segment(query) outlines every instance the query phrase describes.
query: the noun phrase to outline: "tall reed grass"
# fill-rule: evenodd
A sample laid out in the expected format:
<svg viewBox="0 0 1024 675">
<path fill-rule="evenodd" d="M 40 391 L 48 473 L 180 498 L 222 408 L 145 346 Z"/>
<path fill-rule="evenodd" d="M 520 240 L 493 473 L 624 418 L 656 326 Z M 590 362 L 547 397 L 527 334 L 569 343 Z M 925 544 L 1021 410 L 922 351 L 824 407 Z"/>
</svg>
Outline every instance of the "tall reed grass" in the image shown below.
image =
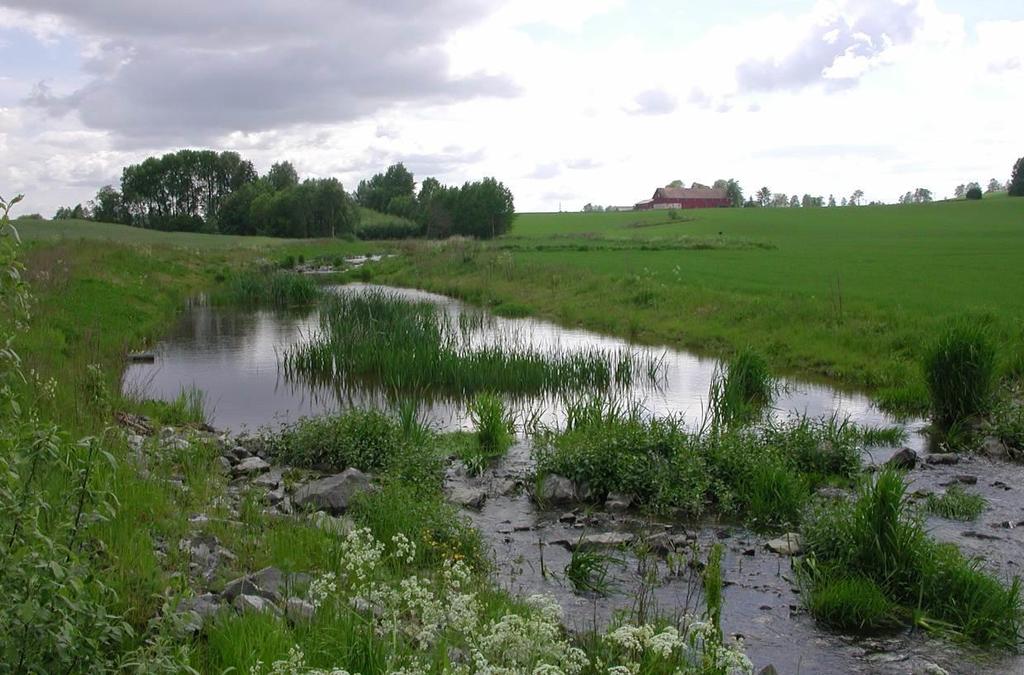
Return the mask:
<svg viewBox="0 0 1024 675">
<path fill-rule="evenodd" d="M 277 269 L 266 267 L 251 267 L 238 271 L 232 272 L 211 295 L 211 300 L 218 304 L 231 304 L 249 307 L 262 306 L 285 308 L 308 306 L 317 301 L 323 294 L 323 290 L 312 277 L 284 269 Z"/>
<path fill-rule="evenodd" d="M 751 349 L 747 348 L 741 350 L 723 366 L 718 369 L 713 377 L 709 392 L 709 411 L 710 421 L 713 426 L 727 426 L 733 424 L 743 424 L 757 418 L 773 400 L 777 390 L 777 381 L 770 373 L 766 360 L 759 354 Z"/>
<path fill-rule="evenodd" d="M 959 318 L 950 324 L 931 346 L 924 359 L 924 374 L 930 397 L 932 410 L 936 423 L 943 427 L 949 428 L 973 416 L 988 412 L 993 400 L 996 377 L 997 353 L 991 335 L 983 323 Z"/>
<path fill-rule="evenodd" d="M 378 386 L 390 393 L 410 392 L 470 397 L 481 392 L 500 392 L 507 395 L 532 395 L 570 391 L 602 391 L 660 373 L 659 367 L 647 363 L 653 359 L 627 351 L 612 352 L 596 349 L 569 351 L 535 348 L 517 335 L 482 339 L 480 319 L 466 314 L 455 320 L 435 304 L 405 300 L 392 292 L 374 291 L 363 293 L 348 293 L 326 299 L 321 308 L 320 333 L 308 342 L 285 351 L 282 360 L 286 376 L 325 386 L 356 382 Z"/>
</svg>

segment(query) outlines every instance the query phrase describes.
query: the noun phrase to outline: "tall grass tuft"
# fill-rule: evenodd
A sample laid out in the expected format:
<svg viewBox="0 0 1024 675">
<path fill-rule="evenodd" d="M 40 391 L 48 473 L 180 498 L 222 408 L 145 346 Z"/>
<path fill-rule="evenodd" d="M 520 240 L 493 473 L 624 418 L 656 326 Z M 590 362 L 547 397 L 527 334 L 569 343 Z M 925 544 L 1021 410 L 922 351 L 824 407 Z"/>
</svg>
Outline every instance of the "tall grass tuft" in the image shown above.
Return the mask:
<svg viewBox="0 0 1024 675">
<path fill-rule="evenodd" d="M 1016 648 L 1021 641 L 1022 613 L 1019 577 L 1006 586 L 982 569 L 979 560 L 965 558 L 955 546 L 939 543 L 929 538 L 919 519 L 910 508 L 902 475 L 886 469 L 864 483 L 854 503 L 839 501 L 821 507 L 805 522 L 802 532 L 808 555 L 800 567 L 801 578 L 809 588 L 809 607 L 821 621 L 844 627 L 876 627 L 890 620 L 913 620 L 921 626 L 961 637 L 981 645 Z M 879 589 L 868 591 L 869 583 Z M 892 607 L 886 610 L 883 599 Z"/>
<path fill-rule="evenodd" d="M 287 308 L 309 306 L 322 297 L 323 290 L 312 277 L 284 269 L 275 269 L 263 267 L 251 267 L 230 274 L 210 297 L 216 304 L 230 304 L 248 307 L 264 306 L 280 308 Z"/>
<path fill-rule="evenodd" d="M 409 392 L 467 398 L 482 392 L 498 392 L 511 395 L 532 395 L 565 391 L 603 391 L 652 373 L 645 358 L 630 352 L 540 350 L 527 344 L 516 334 L 481 344 L 478 321 L 455 320 L 433 303 L 409 301 L 389 292 L 374 291 L 365 293 L 351 293 L 329 298 L 321 308 L 320 333 L 307 343 L 293 347 L 283 355 L 283 366 L 287 376 L 334 388 L 356 380 L 365 386 L 376 386 L 391 395 Z"/>
<path fill-rule="evenodd" d="M 993 340 L 987 328 L 982 323 L 959 319 L 950 324 L 931 346 L 925 356 L 923 364 L 925 380 L 929 391 L 933 415 L 936 422 L 947 429 L 973 416 L 987 412 L 992 402 L 996 376 L 997 353 Z"/>
<path fill-rule="evenodd" d="M 757 418 L 774 398 L 777 388 L 777 382 L 768 369 L 767 361 L 758 353 L 746 347 L 738 352 L 725 366 L 718 369 L 713 378 L 709 393 L 709 411 L 712 425 L 718 427 L 726 426 L 737 423 L 745 423 Z"/>
<path fill-rule="evenodd" d="M 150 417 L 161 425 L 180 426 L 199 426 L 208 422 L 209 414 L 213 412 L 209 408 L 204 391 L 193 386 L 188 388 L 182 387 L 177 397 L 169 401 L 153 400 L 145 400 L 136 404 L 141 412 Z"/>
<path fill-rule="evenodd" d="M 983 495 L 968 493 L 958 486 L 952 486 L 942 495 L 929 494 L 925 501 L 925 509 L 930 513 L 947 519 L 963 521 L 971 521 L 977 519 L 984 510 L 987 503 Z"/>
</svg>

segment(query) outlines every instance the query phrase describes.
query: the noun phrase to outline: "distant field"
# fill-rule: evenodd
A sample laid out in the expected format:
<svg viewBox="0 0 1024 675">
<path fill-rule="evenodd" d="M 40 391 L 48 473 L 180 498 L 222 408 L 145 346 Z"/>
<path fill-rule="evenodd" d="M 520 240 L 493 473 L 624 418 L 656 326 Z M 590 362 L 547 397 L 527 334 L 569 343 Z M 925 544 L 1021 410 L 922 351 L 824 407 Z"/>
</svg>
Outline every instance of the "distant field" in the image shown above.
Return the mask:
<svg viewBox="0 0 1024 675">
<path fill-rule="evenodd" d="M 492 304 L 515 303 L 521 310 L 645 341 L 685 346 L 719 354 L 749 343 L 767 354 L 780 369 L 874 391 L 893 405 L 917 406 L 923 398 L 917 361 L 922 347 L 950 316 L 968 313 L 992 325 L 1010 370 L 1024 368 L 1024 200 L 999 195 L 976 202 L 954 201 L 923 205 L 802 209 L 724 209 L 680 211 L 675 222 L 664 212 L 521 214 L 508 237 L 497 243 L 507 260 L 479 256 L 476 266 L 454 259 L 423 257 L 396 274 L 396 279 Z"/>
<path fill-rule="evenodd" d="M 22 238 L 29 242 L 85 239 L 90 240 L 107 240 L 130 244 L 166 245 L 175 247 L 205 249 L 248 248 L 252 249 L 294 243 L 298 240 L 274 238 L 158 231 L 115 224 L 81 220 L 21 220 L 14 223 Z"/>
</svg>

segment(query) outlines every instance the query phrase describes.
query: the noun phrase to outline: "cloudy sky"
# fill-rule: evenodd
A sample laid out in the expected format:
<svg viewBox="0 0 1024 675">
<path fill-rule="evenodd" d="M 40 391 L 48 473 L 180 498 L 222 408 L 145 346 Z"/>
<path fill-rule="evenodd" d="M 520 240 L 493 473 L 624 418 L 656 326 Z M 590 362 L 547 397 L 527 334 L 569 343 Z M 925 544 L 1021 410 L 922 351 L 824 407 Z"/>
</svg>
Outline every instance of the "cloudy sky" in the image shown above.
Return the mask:
<svg viewBox="0 0 1024 675">
<path fill-rule="evenodd" d="M 1024 4 L 1019 0 L 738 0 L 714 3 L 676 0 L 300 0 L 0 0 L 0 195 L 26 193 L 25 209 L 49 214 L 59 205 L 86 201 L 103 183 L 116 183 L 122 166 L 153 154 L 188 146 L 238 150 L 264 171 L 276 159 L 291 159 L 302 175 L 337 176 L 347 187 L 399 160 L 421 178 L 432 175 L 452 184 L 493 174 L 512 188 L 519 210 L 578 210 L 584 203 L 631 204 L 672 179 L 709 183 L 719 177 L 736 177 L 748 193 L 765 184 L 777 192 L 846 195 L 860 187 L 869 199 L 890 201 L 919 185 L 948 196 L 957 183 L 1007 178 L 1014 159 L 1024 154 Z"/>
</svg>

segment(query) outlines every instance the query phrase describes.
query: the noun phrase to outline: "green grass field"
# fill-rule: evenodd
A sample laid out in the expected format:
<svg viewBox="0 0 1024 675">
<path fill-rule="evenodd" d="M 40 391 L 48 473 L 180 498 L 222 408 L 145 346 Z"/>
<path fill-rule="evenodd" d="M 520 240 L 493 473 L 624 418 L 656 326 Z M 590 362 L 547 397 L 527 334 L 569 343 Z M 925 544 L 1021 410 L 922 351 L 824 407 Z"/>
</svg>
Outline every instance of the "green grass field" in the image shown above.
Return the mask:
<svg viewBox="0 0 1024 675">
<path fill-rule="evenodd" d="M 966 313 L 990 324 L 1001 346 L 1006 369 L 1018 369 L 1024 354 L 1024 200 L 995 196 L 978 202 L 954 201 L 926 205 L 805 209 L 728 209 L 679 211 L 674 221 L 667 212 L 524 214 L 517 218 L 511 236 L 467 255 L 423 255 L 394 272 L 394 281 L 428 287 L 487 304 L 513 303 L 530 312 L 651 343 L 665 343 L 721 355 L 751 344 L 769 355 L 777 369 L 871 391 L 895 408 L 920 409 L 923 395 L 917 364 L 921 347 L 951 317 Z"/>
</svg>

